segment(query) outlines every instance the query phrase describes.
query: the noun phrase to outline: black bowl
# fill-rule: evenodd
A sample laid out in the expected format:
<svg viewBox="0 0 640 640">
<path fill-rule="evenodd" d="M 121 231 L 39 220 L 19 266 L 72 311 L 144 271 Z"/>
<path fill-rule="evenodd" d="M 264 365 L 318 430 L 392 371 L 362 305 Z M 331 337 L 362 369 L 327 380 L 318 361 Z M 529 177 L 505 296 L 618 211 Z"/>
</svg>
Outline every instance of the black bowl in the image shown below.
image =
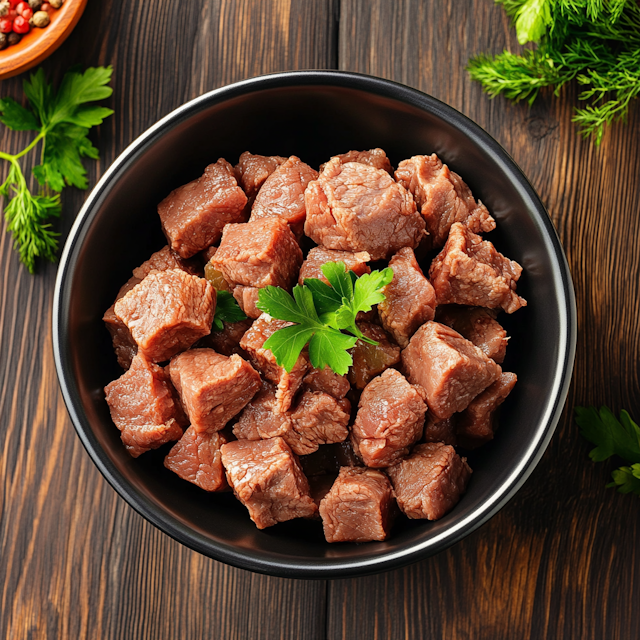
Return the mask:
<svg viewBox="0 0 640 640">
<path fill-rule="evenodd" d="M 563 251 L 542 203 L 511 158 L 486 132 L 458 112 L 421 92 L 378 78 L 334 71 L 307 71 L 264 76 L 215 90 L 180 107 L 148 130 L 120 155 L 92 192 L 73 227 L 63 253 L 55 292 L 53 331 L 56 366 L 66 405 L 82 442 L 102 474 L 133 508 L 171 537 L 208 556 L 245 569 L 286 577 L 325 578 L 361 575 L 399 567 L 442 550 L 463 538 L 493 516 L 521 487 L 545 451 L 563 408 L 573 364 L 576 338 L 576 319 L 573 287 Z M 124 450 L 104 399 L 103 386 L 120 375 L 101 316 L 133 269 L 164 244 L 155 205 L 172 189 L 200 175 L 207 164 L 222 156 L 234 163 L 241 152 L 286 156 L 295 154 L 314 166 L 348 149 L 366 149 L 383 147 L 394 164 L 413 155 L 435 152 L 468 182 L 475 195 L 487 205 L 499 225 L 489 236 L 498 249 L 523 265 L 525 271 L 517 288 L 530 305 L 509 317 L 501 315 L 512 337 L 504 370 L 515 371 L 520 380 L 502 410 L 500 431 L 494 441 L 476 452 L 470 460 L 474 472 L 468 491 L 453 511 L 437 522 L 399 520 L 388 542 L 357 544 L 327 544 L 319 523 L 299 520 L 283 523 L 263 531 L 256 529 L 243 506 L 230 495 L 209 495 L 166 470 L 162 465 L 163 449 L 134 459 Z"/>
</svg>

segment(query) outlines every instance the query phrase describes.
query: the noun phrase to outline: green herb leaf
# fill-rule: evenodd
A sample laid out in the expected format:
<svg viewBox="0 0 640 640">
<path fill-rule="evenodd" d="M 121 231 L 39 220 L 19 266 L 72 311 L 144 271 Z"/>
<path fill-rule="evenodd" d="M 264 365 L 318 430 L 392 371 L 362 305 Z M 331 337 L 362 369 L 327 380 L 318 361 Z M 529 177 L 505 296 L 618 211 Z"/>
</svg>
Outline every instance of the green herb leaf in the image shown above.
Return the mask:
<svg viewBox="0 0 640 640">
<path fill-rule="evenodd" d="M 30 111 L 19 104 L 11 97 L 0 99 L 0 121 L 10 129 L 15 131 L 34 130 L 39 130 L 39 124 L 34 114 Z"/>
<path fill-rule="evenodd" d="M 216 330 L 222 331 L 224 328 L 223 322 L 230 323 L 237 322 L 248 319 L 231 293 L 223 290 L 217 290 L 216 295 L 216 305 L 213 325 Z"/>
<path fill-rule="evenodd" d="M 515 22 L 518 40 L 521 45 L 531 42 L 538 42 L 546 32 L 547 26 L 551 23 L 550 0 L 527 0 L 520 8 L 517 14 Z"/>
<path fill-rule="evenodd" d="M 635 464 L 630 467 L 622 467 L 612 472 L 613 482 L 608 484 L 607 487 L 617 487 L 618 491 L 625 494 L 632 493 L 640 496 L 640 464 Z"/>
<path fill-rule="evenodd" d="M 622 410 L 618 421 L 609 408 L 602 406 L 599 411 L 594 407 L 575 407 L 576 421 L 584 437 L 597 446 L 589 454 L 593 461 L 602 461 L 613 455 L 617 455 L 630 463 L 640 463 L 640 427 L 634 422 L 626 411 Z"/>
</svg>

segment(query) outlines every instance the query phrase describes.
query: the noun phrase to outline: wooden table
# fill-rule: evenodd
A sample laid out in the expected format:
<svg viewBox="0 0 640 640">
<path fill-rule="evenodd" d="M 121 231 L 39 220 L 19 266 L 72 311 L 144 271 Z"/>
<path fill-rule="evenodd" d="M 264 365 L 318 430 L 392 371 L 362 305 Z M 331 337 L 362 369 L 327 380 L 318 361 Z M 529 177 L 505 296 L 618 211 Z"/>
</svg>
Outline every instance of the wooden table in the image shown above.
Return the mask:
<svg viewBox="0 0 640 640">
<path fill-rule="evenodd" d="M 616 126 L 606 134 L 600 150 L 580 138 L 571 122 L 577 91 L 567 87 L 559 100 L 545 94 L 532 108 L 487 98 L 463 71 L 470 54 L 517 46 L 502 9 L 490 0 L 439 2 L 429 0 L 192 0 L 188 2 L 104 0 L 90 3 L 74 34 L 43 66 L 56 80 L 72 64 L 114 66 L 112 107 L 117 111 L 94 136 L 101 159 L 88 165 L 91 186 L 124 147 L 149 126 L 183 102 L 221 85 L 267 72 L 307 68 L 337 68 L 382 76 L 422 89 L 470 116 L 495 137 L 522 167 L 547 206 L 563 242 L 574 277 L 578 303 L 579 335 L 575 373 L 564 416 L 542 462 L 516 497 L 489 523 L 450 550 L 407 568 L 374 577 L 332 581 L 295 581 L 256 575 L 220 564 L 185 548 L 148 524 L 121 500 L 99 474 L 75 435 L 59 392 L 52 358 L 50 328 L 55 265 L 42 265 L 34 278 L 20 265 L 3 228 L 0 249 L 0 591 L 0 637 L 16 639 L 226 638 L 357 639 L 416 638 L 477 639 L 519 638 L 638 639 L 640 631 L 640 501 L 604 488 L 614 463 L 592 464 L 570 413 L 573 405 L 608 403 L 615 411 L 625 407 L 640 420 L 639 362 L 640 358 L 640 111 L 636 105 L 626 127 Z M 69 189 L 64 195 L 63 238 L 87 194 Z M 30 136 L 1 128 L 1 149 L 21 150 Z M 21 77 L 2 82 L 0 93 L 21 99 Z"/>
</svg>

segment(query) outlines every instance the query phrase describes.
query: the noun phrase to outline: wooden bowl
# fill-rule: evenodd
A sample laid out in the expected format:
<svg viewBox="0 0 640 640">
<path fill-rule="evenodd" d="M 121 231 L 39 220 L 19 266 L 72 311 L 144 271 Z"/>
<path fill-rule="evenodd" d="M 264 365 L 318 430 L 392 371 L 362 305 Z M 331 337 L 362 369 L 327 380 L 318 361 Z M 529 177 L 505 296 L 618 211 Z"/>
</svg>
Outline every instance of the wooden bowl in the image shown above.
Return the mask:
<svg viewBox="0 0 640 640">
<path fill-rule="evenodd" d="M 5 79 L 23 72 L 40 63 L 58 48 L 68 36 L 76 25 L 86 6 L 88 0 L 66 0 L 60 9 L 50 12 L 51 23 L 45 28 L 41 29 L 33 27 L 29 33 L 25 34 L 19 43 L 8 47 L 0 52 L 0 79 Z"/>
</svg>

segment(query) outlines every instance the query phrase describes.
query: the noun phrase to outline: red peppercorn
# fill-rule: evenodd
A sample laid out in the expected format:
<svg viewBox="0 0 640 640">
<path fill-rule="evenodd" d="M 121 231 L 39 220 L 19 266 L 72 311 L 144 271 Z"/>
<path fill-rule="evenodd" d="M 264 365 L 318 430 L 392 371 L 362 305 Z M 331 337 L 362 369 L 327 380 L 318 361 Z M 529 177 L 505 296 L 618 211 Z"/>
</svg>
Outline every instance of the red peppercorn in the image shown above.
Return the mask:
<svg viewBox="0 0 640 640">
<path fill-rule="evenodd" d="M 15 8 L 18 14 L 18 15 L 22 15 L 24 10 L 24 9 L 28 8 L 28 3 L 23 1 L 22 1 L 17 4 L 16 8 Z"/>
<path fill-rule="evenodd" d="M 45 2 L 45 3 L 42 4 L 40 10 L 43 11 L 47 11 L 51 8 L 50 4 Z"/>
<path fill-rule="evenodd" d="M 27 7 L 23 9 L 22 14 L 21 14 L 24 19 L 28 21 L 32 18 L 33 14 L 33 12 L 31 8 L 27 6 Z"/>
<path fill-rule="evenodd" d="M 30 31 L 29 21 L 22 16 L 15 17 L 13 24 L 13 31 L 19 34 L 25 34 Z"/>
<path fill-rule="evenodd" d="M 13 22 L 11 19 L 7 18 L 3 18 L 1 19 L 0 20 L 0 32 L 5 33 L 10 33 L 13 29 Z"/>
<path fill-rule="evenodd" d="M 21 0 L 8 0 L 9 4 L 11 9 L 14 9 L 16 6 L 20 1 Z"/>
</svg>

